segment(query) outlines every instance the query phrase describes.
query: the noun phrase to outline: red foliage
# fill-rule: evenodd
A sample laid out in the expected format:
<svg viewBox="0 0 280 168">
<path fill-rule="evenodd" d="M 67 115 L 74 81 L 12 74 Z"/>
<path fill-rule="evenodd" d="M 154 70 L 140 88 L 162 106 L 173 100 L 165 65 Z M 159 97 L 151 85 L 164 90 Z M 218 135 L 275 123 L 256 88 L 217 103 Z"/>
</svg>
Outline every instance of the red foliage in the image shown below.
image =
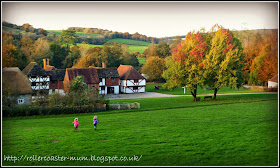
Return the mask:
<svg viewBox="0 0 280 168">
<path fill-rule="evenodd" d="M 176 61 L 182 61 L 184 64 L 185 59 L 188 57 L 189 57 L 196 60 L 201 60 L 205 56 L 207 48 L 207 44 L 203 39 L 202 35 L 199 32 L 195 34 L 194 35 L 190 33 L 187 34 L 186 39 L 188 41 L 192 41 L 194 42 L 194 46 L 188 51 L 184 51 L 187 53 L 184 53 L 183 49 L 185 48 L 185 44 L 183 42 L 181 45 L 181 43 L 177 45 L 177 48 L 174 48 L 173 51 L 173 59 Z"/>
</svg>

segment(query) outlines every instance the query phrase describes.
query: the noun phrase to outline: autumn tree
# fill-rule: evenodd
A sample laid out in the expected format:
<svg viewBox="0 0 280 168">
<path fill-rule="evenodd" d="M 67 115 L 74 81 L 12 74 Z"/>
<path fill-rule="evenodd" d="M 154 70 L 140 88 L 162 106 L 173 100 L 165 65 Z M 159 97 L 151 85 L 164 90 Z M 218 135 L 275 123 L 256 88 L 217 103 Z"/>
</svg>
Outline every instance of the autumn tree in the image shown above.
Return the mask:
<svg viewBox="0 0 280 168">
<path fill-rule="evenodd" d="M 148 80 L 153 81 L 160 81 L 162 80 L 162 76 L 163 72 L 164 71 L 166 67 L 165 65 L 165 61 L 164 59 L 157 56 L 155 57 L 151 57 L 146 60 L 145 64 L 141 69 L 142 73 L 146 74 L 148 76 Z"/>
<path fill-rule="evenodd" d="M 178 44 L 177 48 L 173 49 L 172 59 L 169 58 L 166 63 L 167 70 L 163 72 L 163 76 L 168 82 L 163 86 L 169 88 L 167 89 L 172 89 L 176 87 L 183 87 L 187 86 L 187 88 L 191 93 L 194 99 L 192 100 L 197 101 L 196 95 L 197 95 L 197 86 L 203 86 L 205 80 L 203 77 L 203 66 L 204 68 L 203 60 L 205 56 L 207 47 L 207 43 L 203 39 L 202 35 L 199 32 L 195 33 L 189 33 L 186 36 L 185 41 L 179 44 Z"/>
<path fill-rule="evenodd" d="M 95 47 L 90 49 L 89 49 L 84 57 L 81 57 L 73 67 L 78 68 L 93 66 L 96 67 L 101 67 L 102 63 L 106 61 L 106 56 L 101 47 Z"/>
<path fill-rule="evenodd" d="M 43 35 L 46 36 L 47 36 L 48 32 L 45 30 L 41 28 L 38 30 L 38 33 Z"/>
<path fill-rule="evenodd" d="M 10 44 L 2 46 L 2 66 L 5 67 L 14 67 L 16 66 L 16 62 L 15 55 L 16 57 L 19 53 L 18 50 L 16 46 L 12 44 Z"/>
<path fill-rule="evenodd" d="M 204 72 L 203 75 L 205 79 L 205 84 L 214 89 L 214 100 L 216 100 L 216 95 L 219 89 L 220 89 L 224 86 L 229 86 L 233 88 L 238 88 L 242 86 L 243 82 L 243 75 L 242 71 L 244 58 L 243 50 L 241 42 L 236 38 L 233 35 L 228 29 L 225 29 L 218 25 L 218 30 L 216 31 L 214 36 L 211 40 L 211 44 L 209 52 L 206 56 L 203 62 L 203 68 Z"/>
<path fill-rule="evenodd" d="M 32 49 L 31 56 L 34 61 L 41 66 L 43 65 L 43 61 L 42 63 L 43 58 L 51 58 L 52 56 L 52 52 L 51 52 L 49 43 L 47 39 L 45 38 L 38 38 L 40 39 L 36 40 L 34 44 Z"/>
</svg>

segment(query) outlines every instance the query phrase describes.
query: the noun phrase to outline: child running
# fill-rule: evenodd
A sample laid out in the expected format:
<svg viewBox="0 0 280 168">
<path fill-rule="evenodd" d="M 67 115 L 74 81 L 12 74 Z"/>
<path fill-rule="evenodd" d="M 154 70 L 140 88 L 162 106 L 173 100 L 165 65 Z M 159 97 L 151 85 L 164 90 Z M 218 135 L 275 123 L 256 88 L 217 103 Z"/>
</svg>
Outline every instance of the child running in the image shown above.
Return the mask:
<svg viewBox="0 0 280 168">
<path fill-rule="evenodd" d="M 78 125 L 80 125 L 78 121 L 78 117 L 77 119 L 76 117 L 72 124 L 74 124 L 75 129 L 77 132 Z"/>
<path fill-rule="evenodd" d="M 99 122 L 99 119 L 98 121 L 97 116 L 94 116 L 93 120 L 94 128 L 96 131 L 97 129 L 97 122 Z"/>
</svg>

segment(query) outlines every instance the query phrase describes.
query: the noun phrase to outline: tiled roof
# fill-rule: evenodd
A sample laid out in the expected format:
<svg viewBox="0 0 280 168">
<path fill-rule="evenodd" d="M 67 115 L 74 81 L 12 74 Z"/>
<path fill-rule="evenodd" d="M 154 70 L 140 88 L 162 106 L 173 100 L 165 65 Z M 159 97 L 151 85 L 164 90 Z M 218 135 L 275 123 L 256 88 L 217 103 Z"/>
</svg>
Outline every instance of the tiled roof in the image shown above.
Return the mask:
<svg viewBox="0 0 280 168">
<path fill-rule="evenodd" d="M 94 68 L 67 68 L 66 70 L 68 74 L 69 80 L 70 81 L 75 79 L 75 77 L 80 76 L 84 76 L 84 82 L 87 84 L 98 84 L 99 82 L 98 73 L 97 75 L 97 70 Z"/>
<path fill-rule="evenodd" d="M 49 70 L 50 76 L 50 80 L 53 81 L 57 81 L 58 80 L 63 81 L 64 79 L 65 74 L 66 70 L 64 69 L 58 69 L 50 71 Z"/>
<path fill-rule="evenodd" d="M 117 70 L 119 74 L 120 78 L 120 79 L 124 80 L 128 80 L 132 79 L 130 80 L 141 79 L 145 79 L 142 75 L 131 66 L 129 65 L 120 65 Z"/>
<path fill-rule="evenodd" d="M 30 76 L 47 76 L 50 74 L 48 73 L 35 62 L 32 62 L 26 66 L 22 71 L 25 75 Z"/>
<path fill-rule="evenodd" d="M 104 68 L 100 69 L 97 69 L 97 71 L 99 78 L 108 78 L 110 77 L 119 78 L 119 75 L 117 69 L 111 68 Z"/>
<path fill-rule="evenodd" d="M 18 67 L 14 67 L 10 68 L 3 68 L 2 70 L 3 76 L 2 81 L 3 79 L 3 90 L 6 89 L 10 90 L 14 93 L 21 94 L 30 94 L 32 93 L 31 84 L 29 80 L 26 75 L 22 73 Z"/>
<path fill-rule="evenodd" d="M 274 77 L 268 80 L 269 81 L 275 82 L 278 83 L 278 75 L 275 75 Z"/>
</svg>

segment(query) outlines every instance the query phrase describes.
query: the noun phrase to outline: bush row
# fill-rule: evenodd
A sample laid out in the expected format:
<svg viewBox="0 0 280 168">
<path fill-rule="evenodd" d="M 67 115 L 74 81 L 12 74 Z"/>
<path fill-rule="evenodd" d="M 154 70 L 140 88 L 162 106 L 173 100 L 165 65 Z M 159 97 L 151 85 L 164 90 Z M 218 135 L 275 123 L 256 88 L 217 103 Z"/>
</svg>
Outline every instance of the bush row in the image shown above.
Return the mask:
<svg viewBox="0 0 280 168">
<path fill-rule="evenodd" d="M 3 117 L 14 117 L 25 116 L 44 115 L 50 115 L 67 114 L 86 113 L 101 111 L 106 111 L 106 107 L 105 106 L 99 107 L 95 107 L 90 105 L 78 106 L 65 107 L 57 106 L 52 107 L 44 106 L 27 106 L 21 105 L 23 106 L 7 107 L 3 107 L 2 111 Z"/>
</svg>

